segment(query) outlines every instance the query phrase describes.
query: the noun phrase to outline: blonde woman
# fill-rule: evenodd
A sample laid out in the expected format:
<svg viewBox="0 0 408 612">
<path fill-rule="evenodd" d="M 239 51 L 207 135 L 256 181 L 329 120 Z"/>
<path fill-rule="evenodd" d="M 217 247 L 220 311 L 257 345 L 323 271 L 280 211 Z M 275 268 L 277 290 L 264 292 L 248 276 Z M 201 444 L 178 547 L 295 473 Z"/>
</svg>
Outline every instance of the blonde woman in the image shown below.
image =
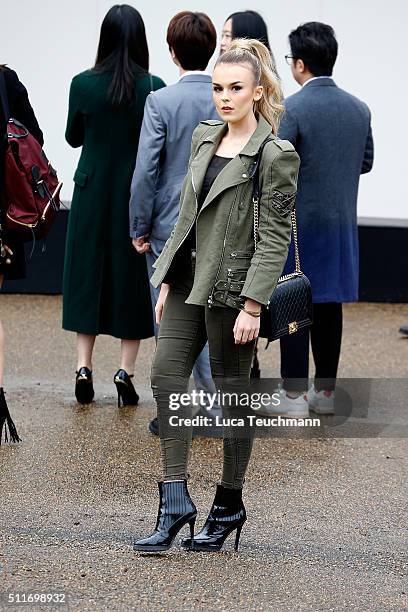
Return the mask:
<svg viewBox="0 0 408 612">
<path fill-rule="evenodd" d="M 217 61 L 212 77 L 214 102 L 221 121 L 202 121 L 194 132 L 188 173 L 183 184 L 179 219 L 157 262 L 151 284 L 162 287 L 155 311 L 160 329 L 152 372 L 152 388 L 157 403 L 164 478 L 159 484 L 160 502 L 156 526 L 152 535 L 134 542 L 135 551 L 152 552 L 167 550 L 172 544 L 178 531 L 188 522 L 191 536 L 181 542 L 184 548 L 207 551 L 220 549 L 229 533 L 236 530 L 236 549 L 246 516 L 242 498 L 242 487 L 252 448 L 253 436 L 249 429 L 239 432 L 233 427 L 224 429 L 224 456 L 222 477 L 209 515 L 201 531 L 194 536 L 194 527 L 197 511 L 187 489 L 187 469 L 192 427 L 175 427 L 168 394 L 185 392 L 195 360 L 208 339 L 212 374 L 215 381 L 237 380 L 248 383 L 254 346 L 259 330 L 259 317 L 262 306 L 267 304 L 286 261 L 291 229 L 290 215 L 295 199 L 299 159 L 292 145 L 276 137 L 282 110 L 282 94 L 273 70 L 269 51 L 261 42 L 251 39 L 236 39 Z M 254 253 L 252 190 L 251 172 L 258 157 L 259 149 L 266 139 L 270 139 L 263 150 L 260 168 L 261 195 L 259 213 L 259 235 L 257 248 Z M 237 413 L 238 406 L 223 407 L 226 418 Z M 179 410 L 177 415 L 180 419 L 186 411 Z"/>
</svg>

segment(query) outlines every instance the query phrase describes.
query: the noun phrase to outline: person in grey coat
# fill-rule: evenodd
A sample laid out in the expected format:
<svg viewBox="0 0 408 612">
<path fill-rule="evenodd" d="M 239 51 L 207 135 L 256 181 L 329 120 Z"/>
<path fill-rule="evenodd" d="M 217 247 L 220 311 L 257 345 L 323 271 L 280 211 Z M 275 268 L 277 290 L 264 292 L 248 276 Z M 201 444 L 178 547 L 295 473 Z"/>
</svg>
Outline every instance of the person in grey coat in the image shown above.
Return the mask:
<svg viewBox="0 0 408 612">
<path fill-rule="evenodd" d="M 342 333 L 342 302 L 358 301 L 359 257 L 357 215 L 357 199 L 360 174 L 369 172 L 373 164 L 373 145 L 370 112 L 366 104 L 337 86 L 332 77 L 332 71 L 337 55 L 338 46 L 333 29 L 324 23 L 310 22 L 300 26 L 289 35 L 291 54 L 286 57 L 295 79 L 301 86 L 300 91 L 285 100 L 285 112 L 279 132 L 280 138 L 288 140 L 293 144 L 301 159 L 296 205 L 301 263 L 303 271 L 311 281 L 314 311 L 314 321 L 310 335 L 316 370 L 314 384 L 305 397 L 303 392 L 307 387 L 309 356 L 309 331 L 302 331 L 281 340 L 281 373 L 283 380 L 283 394 L 280 411 L 293 416 L 306 416 L 309 409 L 321 414 L 331 414 L 334 410 L 334 392 L 340 353 Z M 294 267 L 292 247 L 284 273 L 292 272 Z"/>
<path fill-rule="evenodd" d="M 211 76 L 204 72 L 216 46 L 216 29 L 206 14 L 184 11 L 179 13 L 170 21 L 167 33 L 167 42 L 174 62 L 179 67 L 180 78 L 177 83 L 150 94 L 146 101 L 137 159 L 131 187 L 130 210 L 130 232 L 135 249 L 140 253 L 146 253 L 149 277 L 154 273 L 153 265 L 160 254 L 178 218 L 181 188 L 187 170 L 193 131 L 200 121 L 219 118 L 213 105 Z M 212 392 L 214 387 L 207 389 L 211 376 L 207 344 L 196 361 L 193 374 L 197 386 Z M 155 308 L 160 289 L 151 287 L 152 304 Z M 158 433 L 157 418 L 149 426 L 151 433 Z M 158 330 L 156 325 L 155 332 L 157 337 Z"/>
</svg>

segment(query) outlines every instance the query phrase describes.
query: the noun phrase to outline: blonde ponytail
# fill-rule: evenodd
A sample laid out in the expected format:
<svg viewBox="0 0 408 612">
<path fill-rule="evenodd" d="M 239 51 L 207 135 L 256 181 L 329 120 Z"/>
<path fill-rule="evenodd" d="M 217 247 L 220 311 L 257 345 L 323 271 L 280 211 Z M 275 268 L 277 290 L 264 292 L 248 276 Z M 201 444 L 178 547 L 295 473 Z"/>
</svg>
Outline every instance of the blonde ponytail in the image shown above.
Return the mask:
<svg viewBox="0 0 408 612">
<path fill-rule="evenodd" d="M 283 96 L 279 80 L 273 60 L 269 51 L 263 43 L 256 39 L 236 38 L 231 43 L 230 47 L 217 60 L 216 65 L 221 63 L 232 64 L 248 63 L 252 68 L 256 85 L 263 85 L 263 94 L 260 100 L 254 103 L 254 109 L 263 116 L 270 125 L 274 134 L 277 134 L 281 116 L 284 110 L 282 102 Z"/>
</svg>

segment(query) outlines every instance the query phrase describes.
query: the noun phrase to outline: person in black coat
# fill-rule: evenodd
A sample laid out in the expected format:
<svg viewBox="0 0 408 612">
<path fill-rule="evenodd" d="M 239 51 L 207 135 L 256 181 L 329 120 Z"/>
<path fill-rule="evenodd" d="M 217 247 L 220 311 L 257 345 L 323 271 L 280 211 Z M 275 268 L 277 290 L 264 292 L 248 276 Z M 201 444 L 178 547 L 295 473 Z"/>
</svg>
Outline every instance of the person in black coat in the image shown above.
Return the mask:
<svg viewBox="0 0 408 612">
<path fill-rule="evenodd" d="M 25 87 L 20 81 L 15 71 L 3 65 L 0 70 L 3 75 L 8 101 L 11 116 L 21 122 L 38 142 L 43 146 L 43 134 L 40 128 L 29 100 L 27 91 Z M 25 267 L 24 248 L 22 243 L 15 240 L 12 234 L 7 235 L 6 242 L 13 252 L 11 260 L 11 264 L 4 268 L 0 273 L 4 272 L 5 279 L 19 279 L 25 277 Z M 4 180 L 3 176 L 4 166 L 4 155 L 6 143 L 6 129 L 7 121 L 4 110 L 0 103 L 0 132 L 1 136 L 0 145 L 0 205 L 1 209 L 0 213 L 4 214 Z"/>
<path fill-rule="evenodd" d="M 37 121 L 30 103 L 26 89 L 13 70 L 1 65 L 0 70 L 0 77 L 4 83 L 11 116 L 23 124 L 42 146 L 43 144 L 43 135 Z M 16 241 L 11 232 L 2 237 L 7 248 L 10 263 L 5 262 L 0 269 L 0 289 L 4 277 L 12 279 L 25 277 L 25 267 L 24 248 L 23 244 Z M 20 442 L 18 434 L 9 412 L 6 401 L 3 388 L 4 354 L 4 335 L 2 323 L 0 319 L 0 445 L 2 439 L 4 427 L 5 441 Z M 7 118 L 2 104 L 0 104 L 0 220 L 4 214 L 4 156 L 6 148 L 6 138 Z"/>
<path fill-rule="evenodd" d="M 16 72 L 4 65 L 0 65 L 0 69 L 4 76 L 11 115 L 23 124 L 42 146 L 44 142 L 43 135 L 29 100 L 27 91 L 25 87 L 20 81 Z M 5 131 L 6 122 L 2 107 L 0 110 L 0 129 L 2 133 Z"/>
</svg>

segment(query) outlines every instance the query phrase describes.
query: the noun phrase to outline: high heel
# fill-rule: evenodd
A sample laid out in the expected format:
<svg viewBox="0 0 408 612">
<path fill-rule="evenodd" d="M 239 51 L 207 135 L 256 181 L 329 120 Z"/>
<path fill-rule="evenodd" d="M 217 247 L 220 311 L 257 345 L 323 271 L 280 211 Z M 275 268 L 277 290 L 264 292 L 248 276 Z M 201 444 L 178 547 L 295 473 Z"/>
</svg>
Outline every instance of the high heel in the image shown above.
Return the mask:
<svg viewBox="0 0 408 612">
<path fill-rule="evenodd" d="M 181 542 L 181 546 L 185 549 L 196 551 L 220 551 L 229 534 L 236 530 L 234 549 L 238 550 L 242 527 L 246 520 L 246 513 L 244 505 L 242 501 L 242 489 L 231 489 L 218 485 L 215 497 L 210 512 L 204 525 L 199 533 L 195 535 L 193 539 L 189 538 L 184 538 Z"/>
<path fill-rule="evenodd" d="M 190 539 L 193 540 L 194 536 L 195 526 L 196 520 L 196 516 L 195 516 L 189 521 L 190 533 Z"/>
<path fill-rule="evenodd" d="M 0 446 L 3 434 L 3 427 L 4 429 L 4 436 L 5 442 L 11 442 L 16 443 L 21 441 L 14 423 L 11 417 L 6 400 L 3 388 L 1 386 L 0 391 Z"/>
<path fill-rule="evenodd" d="M 242 525 L 241 525 L 237 528 L 235 540 L 234 549 L 236 551 L 238 550 L 239 542 L 242 529 Z"/>
<path fill-rule="evenodd" d="M 75 394 L 77 401 L 81 404 L 87 404 L 91 403 L 94 397 L 93 379 L 92 372 L 89 368 L 85 367 L 81 367 L 76 373 Z"/>
<path fill-rule="evenodd" d="M 136 391 L 131 380 L 134 375 L 130 375 L 123 369 L 119 369 L 114 376 L 114 382 L 116 386 L 118 394 L 118 407 L 130 405 L 137 405 L 139 400 L 139 396 Z"/>
<path fill-rule="evenodd" d="M 190 542 L 194 537 L 194 530 L 197 512 L 196 508 L 188 492 L 186 480 L 176 480 L 172 481 L 164 481 L 158 483 L 160 496 L 160 500 L 155 530 L 150 536 L 137 540 L 133 544 L 133 549 L 138 552 L 160 552 L 168 550 L 171 546 L 178 532 L 188 523 L 190 527 Z"/>
</svg>

